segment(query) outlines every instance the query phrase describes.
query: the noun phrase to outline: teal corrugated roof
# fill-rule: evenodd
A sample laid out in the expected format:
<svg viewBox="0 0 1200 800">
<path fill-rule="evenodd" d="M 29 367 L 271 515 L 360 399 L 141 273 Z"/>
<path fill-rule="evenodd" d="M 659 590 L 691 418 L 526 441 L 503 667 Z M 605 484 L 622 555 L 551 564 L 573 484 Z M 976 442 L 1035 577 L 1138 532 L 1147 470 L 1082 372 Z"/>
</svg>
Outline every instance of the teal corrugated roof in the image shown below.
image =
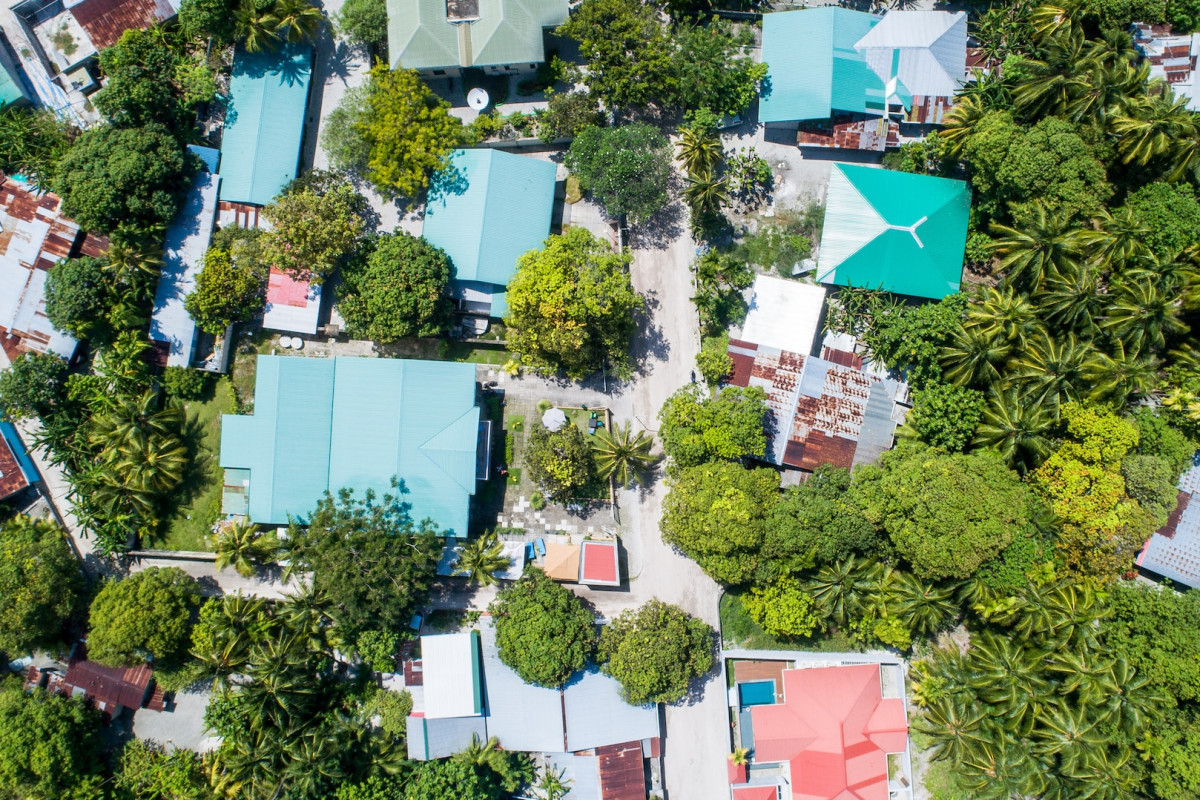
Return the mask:
<svg viewBox="0 0 1200 800">
<path fill-rule="evenodd" d="M 278 51 L 251 54 L 239 49 L 235 56 L 230 88 L 230 98 L 221 147 L 221 200 L 262 205 L 268 204 L 297 174 L 311 78 L 312 49 L 307 46 L 289 45 Z"/>
<path fill-rule="evenodd" d="M 505 286 L 511 279 L 518 259 L 528 251 L 541 248 L 550 231 L 554 200 L 556 166 L 551 162 L 489 149 L 470 149 L 453 152 L 450 168 L 437 176 L 427 204 L 423 232 L 423 238 L 447 252 L 455 268 L 455 278 L 461 281 L 476 281 Z"/>
<path fill-rule="evenodd" d="M 0 107 L 24 101 L 27 97 L 18 73 L 13 71 L 10 67 L 6 58 L 0 57 Z"/>
<path fill-rule="evenodd" d="M 906 295 L 938 299 L 959 290 L 970 206 L 970 193 L 966 182 L 860 166 L 837 164 L 831 171 L 817 272 L 819 282 L 884 290 Z"/>
<path fill-rule="evenodd" d="M 222 429 L 221 466 L 250 469 L 250 518 L 263 524 L 282 524 L 290 516 L 305 520 L 326 489 L 334 493 L 347 486 L 359 493 L 371 488 L 378 495 L 391 492 L 392 476 L 403 480 L 409 492 L 403 497 L 415 520 L 432 519 L 438 527 L 458 536 L 466 536 L 470 497 L 474 492 L 479 409 L 475 404 L 475 367 L 470 364 L 389 359 L 338 358 L 334 359 L 259 356 L 254 416 L 224 416 Z"/>
<path fill-rule="evenodd" d="M 763 15 L 762 57 L 769 70 L 762 94 L 759 117 L 764 122 L 786 122 L 829 118 L 833 110 L 861 113 L 883 110 L 884 83 L 869 67 L 864 57 L 853 46 L 880 21 L 878 17 L 844 8 L 823 7 Z"/>
<path fill-rule="evenodd" d="M 557 26 L 568 18 L 568 0 L 478 0 L 478 19 L 452 22 L 447 19 L 445 0 L 387 0 L 389 61 L 394 68 L 432 69 L 477 66 L 534 64 L 544 61 L 543 29 Z"/>
</svg>

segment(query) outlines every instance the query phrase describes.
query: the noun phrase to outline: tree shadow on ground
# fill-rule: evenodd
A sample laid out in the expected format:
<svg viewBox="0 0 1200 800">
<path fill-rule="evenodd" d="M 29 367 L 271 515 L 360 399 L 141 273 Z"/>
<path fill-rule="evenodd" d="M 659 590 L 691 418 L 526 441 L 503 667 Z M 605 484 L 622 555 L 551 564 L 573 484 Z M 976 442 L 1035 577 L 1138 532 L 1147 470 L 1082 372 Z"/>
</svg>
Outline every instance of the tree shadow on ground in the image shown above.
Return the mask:
<svg viewBox="0 0 1200 800">
<path fill-rule="evenodd" d="M 687 210 L 681 201 L 674 199 L 645 222 L 628 228 L 628 244 L 631 248 L 645 250 L 662 250 L 667 248 L 669 244 L 684 234 L 687 217 Z M 677 182 L 677 178 L 673 178 L 673 183 Z"/>
</svg>

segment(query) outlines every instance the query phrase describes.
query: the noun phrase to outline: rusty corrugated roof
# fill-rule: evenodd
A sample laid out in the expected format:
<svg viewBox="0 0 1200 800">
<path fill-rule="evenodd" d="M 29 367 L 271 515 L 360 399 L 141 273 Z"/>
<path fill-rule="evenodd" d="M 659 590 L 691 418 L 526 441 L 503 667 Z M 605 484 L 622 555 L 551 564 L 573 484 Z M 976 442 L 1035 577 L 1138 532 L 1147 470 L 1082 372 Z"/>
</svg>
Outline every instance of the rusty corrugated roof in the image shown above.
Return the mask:
<svg viewBox="0 0 1200 800">
<path fill-rule="evenodd" d="M 645 778 L 645 768 L 641 743 L 639 741 L 596 748 L 601 796 L 604 800 L 645 800 L 647 794 Z"/>
<path fill-rule="evenodd" d="M 173 17 L 176 12 L 166 0 L 85 0 L 70 9 L 71 13 L 84 29 L 98 50 L 113 46 L 127 29 L 144 29 L 158 22 L 163 22 Z"/>
</svg>

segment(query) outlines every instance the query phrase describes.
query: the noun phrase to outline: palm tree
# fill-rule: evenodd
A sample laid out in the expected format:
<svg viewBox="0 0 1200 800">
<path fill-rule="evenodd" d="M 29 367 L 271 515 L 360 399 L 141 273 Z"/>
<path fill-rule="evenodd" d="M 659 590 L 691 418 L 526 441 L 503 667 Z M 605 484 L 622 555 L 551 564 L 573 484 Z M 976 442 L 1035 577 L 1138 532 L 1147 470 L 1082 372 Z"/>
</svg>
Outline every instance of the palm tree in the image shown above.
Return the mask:
<svg viewBox="0 0 1200 800">
<path fill-rule="evenodd" d="M 487 531 L 479 537 L 463 545 L 460 549 L 453 570 L 454 574 L 466 576 L 471 584 L 486 586 L 496 585 L 499 581 L 495 573 L 509 568 L 512 562 L 503 552 L 503 545 L 494 531 Z"/>
<path fill-rule="evenodd" d="M 947 155 L 956 158 L 961 154 L 962 148 L 977 124 L 994 110 L 992 105 L 976 94 L 968 94 L 958 98 L 955 104 L 944 117 L 944 127 L 939 133 L 938 140 L 945 144 Z"/>
<path fill-rule="evenodd" d="M 1023 346 L 1026 338 L 1037 329 L 1039 322 L 1033 306 L 1027 296 L 1015 293 L 1011 286 L 1000 288 L 984 288 L 967 312 L 964 327 L 978 329 L 986 335 L 1000 337 L 1018 347 Z"/>
<path fill-rule="evenodd" d="M 253 575 L 257 567 L 277 562 L 279 551 L 279 542 L 273 534 L 261 534 L 250 520 L 244 517 L 242 520 L 223 529 L 217 536 L 214 549 L 216 553 L 216 567 L 218 571 L 232 565 L 241 576 L 248 577 Z"/>
<path fill-rule="evenodd" d="M 1088 244 L 1095 257 L 1097 266 L 1101 272 L 1119 271 L 1122 265 L 1135 259 L 1148 252 L 1146 242 L 1150 232 L 1143 222 L 1135 216 L 1132 209 L 1125 205 L 1112 211 L 1102 210 L 1098 218 L 1099 230 L 1088 235 Z"/>
<path fill-rule="evenodd" d="M 144 246 L 134 240 L 119 238 L 111 242 L 105 254 L 103 271 L 108 274 L 117 282 L 132 285 L 149 281 L 158 277 L 164 262 L 161 251 L 156 248 Z"/>
<path fill-rule="evenodd" d="M 333 622 L 333 606 L 327 595 L 309 580 L 302 583 L 298 592 L 288 596 L 280 611 L 284 626 L 304 641 L 309 652 L 329 653 L 340 643 Z"/>
<path fill-rule="evenodd" d="M 251 648 L 267 636 L 272 626 L 264 599 L 244 596 L 239 593 L 232 595 L 227 595 L 218 600 L 217 618 L 203 627 L 205 637 L 193 636 L 193 655 L 204 667 L 207 672 L 219 681 L 242 670 L 249 662 Z"/>
<path fill-rule="evenodd" d="M 988 716 L 979 704 L 968 702 L 961 696 L 948 694 L 927 706 L 922 717 L 914 721 L 914 728 L 933 737 L 932 758 L 939 760 L 948 760 L 954 763 L 961 763 L 968 753 L 990 737 L 984 724 Z"/>
<path fill-rule="evenodd" d="M 611 477 L 620 489 L 631 484 L 645 484 L 660 459 L 651 453 L 654 442 L 653 437 L 645 431 L 639 431 L 635 437 L 631 432 L 631 422 L 614 424 L 611 429 L 605 428 L 598 429 L 591 442 L 597 471 L 602 478 L 607 479 Z"/>
<path fill-rule="evenodd" d="M 241 41 L 247 52 L 256 53 L 276 50 L 279 44 L 279 39 L 275 31 L 279 28 L 279 20 L 273 14 L 260 12 L 254 0 L 242 0 L 234 12 L 235 30 L 235 37 Z"/>
<path fill-rule="evenodd" d="M 1046 766 L 1030 755 L 1028 747 L 1013 737 L 998 731 L 994 736 L 989 737 L 968 749 L 962 761 L 958 781 L 974 800 L 1009 800 L 1015 797 L 1042 797 L 1048 782 Z"/>
<path fill-rule="evenodd" d="M 565 779 L 565 770 L 558 770 L 547 764 L 543 766 L 542 773 L 535 788 L 542 800 L 560 800 L 565 797 L 570 790 L 572 781 Z"/>
<path fill-rule="evenodd" d="M 978 328 L 965 329 L 960 327 L 954 334 L 953 341 L 942 350 L 941 361 L 947 379 L 959 386 L 989 386 L 999 381 L 1001 377 L 1000 368 L 1007 360 L 1011 352 L 1011 347 L 1002 337 Z"/>
<path fill-rule="evenodd" d="M 1082 74 L 1095 63 L 1089 56 L 1089 46 L 1083 32 L 1078 26 L 1070 25 L 1047 37 L 1043 44 L 1043 59 L 1024 59 L 1022 66 L 1025 76 L 1013 91 L 1014 104 L 1019 114 L 1028 119 L 1039 119 L 1045 116 L 1062 116 L 1076 99 L 1087 90 L 1088 85 Z"/>
<path fill-rule="evenodd" d="M 1044 331 L 1033 339 L 1021 357 L 1013 364 L 1015 380 L 1030 398 L 1056 406 L 1063 402 L 1080 399 L 1082 390 L 1087 386 L 1085 367 L 1091 353 L 1089 345 L 1079 342 L 1072 333 L 1062 337 L 1054 337 Z"/>
<path fill-rule="evenodd" d="M 1153 280 L 1120 281 L 1108 308 L 1106 317 L 1100 322 L 1100 327 L 1122 341 L 1128 353 L 1138 353 L 1165 349 L 1167 337 L 1183 334 L 1189 329 L 1178 319 L 1180 303 L 1175 292 Z"/>
<path fill-rule="evenodd" d="M 718 213 L 722 205 L 728 202 L 727 180 L 723 177 L 718 177 L 712 169 L 701 172 L 689 174 L 684 194 L 694 213 L 699 216 Z"/>
<path fill-rule="evenodd" d="M 897 615 L 902 618 L 906 626 L 915 633 L 929 635 L 937 631 L 947 620 L 953 618 L 957 614 L 958 606 L 954 599 L 954 589 L 949 587 L 940 587 L 924 582 L 911 573 L 900 573 L 892 588 L 892 598 Z"/>
<path fill-rule="evenodd" d="M 274 34 L 288 43 L 312 41 L 317 37 L 324 19 L 320 9 L 305 0 L 276 0 L 272 9 L 272 14 L 278 21 Z"/>
<path fill-rule="evenodd" d="M 1124 163 L 1133 163 L 1143 167 L 1157 160 L 1171 167 L 1166 180 L 1179 182 L 1186 174 L 1200 175 L 1200 139 L 1197 128 L 1196 115 L 1187 108 L 1188 98 L 1176 95 L 1169 88 L 1155 94 L 1142 97 L 1130 107 L 1127 115 L 1120 116 L 1113 122 L 1112 131 L 1117 137 L 1117 150 Z"/>
<path fill-rule="evenodd" d="M 1034 295 L 1038 310 L 1054 328 L 1073 330 L 1079 336 L 1091 338 L 1098 329 L 1096 322 L 1103 308 L 1100 277 L 1096 268 L 1089 264 L 1084 264 L 1078 269 L 1066 275 L 1055 275 L 1046 281 L 1045 290 Z"/>
<path fill-rule="evenodd" d="M 679 144 L 679 156 L 688 175 L 698 175 L 713 172 L 722 159 L 724 153 L 722 144 L 716 132 L 707 128 L 692 126 L 682 129 Z"/>
<path fill-rule="evenodd" d="M 823 612 L 823 616 L 832 619 L 837 625 L 845 625 L 849 619 L 861 611 L 868 591 L 869 579 L 862 561 L 852 556 L 824 566 L 807 583 L 806 588 Z"/>
<path fill-rule="evenodd" d="M 1164 691 L 1147 677 L 1140 675 L 1124 657 L 1115 659 L 1110 668 L 1111 673 L 1107 683 L 1112 689 L 1096 704 L 1100 722 L 1111 725 L 1131 736 L 1144 729 L 1146 722 L 1156 716 L 1160 708 L 1166 707 L 1169 702 Z"/>
<path fill-rule="evenodd" d="M 993 223 L 990 230 L 997 235 L 991 246 L 998 259 L 998 267 L 1006 273 L 1005 280 L 1018 287 L 1035 291 L 1040 290 L 1047 279 L 1068 274 L 1077 268 L 1084 242 L 1079 230 L 1064 210 L 1048 211 L 1043 204 L 1037 203 L 1020 221 L 1017 228 Z"/>
<path fill-rule="evenodd" d="M 1126 356 L 1123 344 L 1118 340 L 1116 353 L 1112 356 L 1099 352 L 1094 353 L 1085 365 L 1085 379 L 1093 386 L 1087 397 L 1092 402 L 1110 401 L 1120 407 L 1126 406 L 1131 399 L 1148 396 L 1153 390 L 1158 379 L 1153 357 L 1146 355 Z"/>
<path fill-rule="evenodd" d="M 1032 735 L 1036 742 L 1033 749 L 1038 756 L 1058 758 L 1063 770 L 1067 772 L 1087 764 L 1098 750 L 1106 749 L 1107 738 L 1097 727 L 1094 721 L 1088 719 L 1084 707 L 1065 704 L 1059 704 L 1041 718 Z"/>
<path fill-rule="evenodd" d="M 1038 722 L 1041 714 L 1053 697 L 1051 685 L 1044 673 L 1043 663 L 1044 653 L 1015 643 L 1009 637 L 987 631 L 972 639 L 972 662 L 976 668 L 976 678 L 971 682 L 981 699 L 992 708 L 992 717 L 1006 730 L 1020 736 L 1027 736 Z"/>
</svg>

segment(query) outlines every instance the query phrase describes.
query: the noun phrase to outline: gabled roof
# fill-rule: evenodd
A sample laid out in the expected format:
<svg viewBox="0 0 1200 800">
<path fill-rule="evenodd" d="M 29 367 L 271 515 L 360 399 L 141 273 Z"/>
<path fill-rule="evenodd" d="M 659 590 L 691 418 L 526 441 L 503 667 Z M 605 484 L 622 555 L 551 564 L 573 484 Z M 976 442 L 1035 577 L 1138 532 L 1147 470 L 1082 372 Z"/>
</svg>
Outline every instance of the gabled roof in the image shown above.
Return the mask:
<svg viewBox="0 0 1200 800">
<path fill-rule="evenodd" d="M 435 69 L 476 66 L 511 65 L 538 63 L 544 60 L 543 29 L 556 26 L 565 21 L 568 15 L 567 0 L 477 0 L 477 16 L 454 21 L 447 18 L 447 0 L 387 0 L 389 61 L 394 68 Z"/>
<path fill-rule="evenodd" d="M 519 258 L 530 250 L 540 249 L 550 230 L 554 199 L 556 166 L 551 162 L 490 149 L 456 150 L 451 157 L 451 166 L 435 177 L 427 206 L 422 234 L 425 239 L 445 251 L 455 267 L 455 280 L 475 281 L 504 286 L 511 280 Z"/>
<path fill-rule="evenodd" d="M 934 96 L 953 96 L 962 85 L 966 75 L 967 15 L 962 11 L 909 10 L 891 11 L 856 43 L 855 49 L 863 53 L 868 64 L 884 83 L 896 76 L 911 95 Z"/>
<path fill-rule="evenodd" d="M 256 374 L 255 413 L 251 416 L 224 415 L 222 422 L 221 467 L 249 470 L 249 517 L 260 524 L 285 524 L 290 516 L 304 521 L 325 492 L 348 487 L 360 492 L 371 489 L 378 495 L 395 492 L 390 485 L 393 475 L 404 482 L 408 491 L 401 500 L 410 504 L 413 521 L 429 518 L 448 535 L 466 536 L 470 497 L 474 489 L 479 410 L 475 403 L 475 370 L 472 364 L 411 360 L 340 357 L 331 359 L 260 355 Z"/>
<path fill-rule="evenodd" d="M 870 69 L 864 56 L 854 47 L 879 21 L 879 17 L 844 8 L 824 7 L 766 14 L 763 18 L 762 60 L 768 65 L 768 76 L 764 84 L 760 106 L 760 119 L 764 122 L 785 122 L 829 118 L 834 110 L 857 113 L 883 113 L 885 83 Z"/>
<path fill-rule="evenodd" d="M 900 294 L 939 299 L 960 289 L 971 194 L 965 182 L 936 177 L 837 163 L 831 170 L 816 280 L 837 285 L 886 290 Z"/>
<path fill-rule="evenodd" d="M 84 29 L 97 49 L 102 50 L 115 44 L 127 29 L 144 29 L 158 22 L 164 22 L 175 16 L 176 9 L 166 0 L 84 0 L 70 8 L 70 12 Z"/>
<path fill-rule="evenodd" d="M 882 697 L 879 664 L 859 665 L 788 670 L 784 672 L 785 700 L 782 704 L 755 706 L 751 709 L 754 737 L 754 758 L 756 762 L 789 762 L 793 797 L 797 800 L 888 800 L 887 754 L 905 750 L 908 728 L 902 699 Z"/>
<path fill-rule="evenodd" d="M 306 45 L 287 45 L 276 52 L 249 53 L 240 49 L 235 54 L 230 89 L 230 99 L 221 146 L 222 179 L 219 197 L 223 201 L 266 205 L 297 175 L 311 76 L 312 48 Z"/>
<path fill-rule="evenodd" d="M 777 800 L 778 796 L 778 790 L 776 785 L 758 785 L 756 786 L 741 786 L 733 788 L 732 792 L 733 800 Z"/>
<path fill-rule="evenodd" d="M 1136 560 L 1137 565 L 1143 569 L 1193 588 L 1200 588 L 1200 498 L 1200 466 L 1194 466 L 1180 476 L 1178 483 L 1177 506 L 1169 515 L 1167 523 L 1150 537 Z"/>
</svg>

